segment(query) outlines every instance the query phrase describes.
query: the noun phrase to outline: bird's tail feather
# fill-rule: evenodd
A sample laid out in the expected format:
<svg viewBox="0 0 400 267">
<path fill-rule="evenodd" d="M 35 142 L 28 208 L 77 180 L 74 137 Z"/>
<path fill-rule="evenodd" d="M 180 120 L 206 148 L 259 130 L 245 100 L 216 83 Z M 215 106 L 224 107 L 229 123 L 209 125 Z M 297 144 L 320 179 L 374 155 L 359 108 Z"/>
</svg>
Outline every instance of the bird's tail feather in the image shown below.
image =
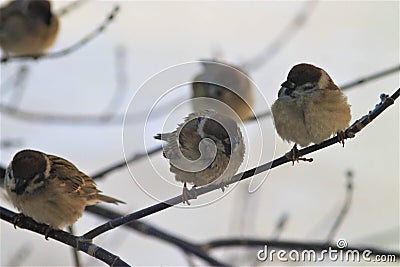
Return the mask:
<svg viewBox="0 0 400 267">
<path fill-rule="evenodd" d="M 115 204 L 121 203 L 122 204 L 126 204 L 126 202 L 116 199 L 115 198 L 100 194 L 97 194 L 97 199 L 101 201 Z"/>
</svg>

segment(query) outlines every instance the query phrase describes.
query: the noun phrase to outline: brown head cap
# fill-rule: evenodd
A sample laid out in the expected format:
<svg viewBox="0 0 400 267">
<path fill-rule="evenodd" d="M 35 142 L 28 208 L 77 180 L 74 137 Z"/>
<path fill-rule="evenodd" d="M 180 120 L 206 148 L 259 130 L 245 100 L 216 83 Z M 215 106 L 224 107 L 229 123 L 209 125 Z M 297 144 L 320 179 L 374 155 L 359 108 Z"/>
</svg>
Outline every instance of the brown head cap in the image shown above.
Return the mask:
<svg viewBox="0 0 400 267">
<path fill-rule="evenodd" d="M 45 172 L 47 164 L 44 154 L 38 151 L 30 150 L 22 150 L 15 155 L 12 161 L 13 176 L 20 179 L 28 180 L 32 179 L 36 175 Z"/>
</svg>

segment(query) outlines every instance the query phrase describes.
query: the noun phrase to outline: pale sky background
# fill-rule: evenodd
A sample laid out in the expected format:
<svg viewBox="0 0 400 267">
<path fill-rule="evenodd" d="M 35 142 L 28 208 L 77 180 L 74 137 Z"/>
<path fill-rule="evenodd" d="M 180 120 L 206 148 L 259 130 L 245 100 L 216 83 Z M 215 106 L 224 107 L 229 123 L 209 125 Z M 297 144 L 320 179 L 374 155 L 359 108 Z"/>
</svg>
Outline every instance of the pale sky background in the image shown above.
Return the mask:
<svg viewBox="0 0 400 267">
<path fill-rule="evenodd" d="M 56 59 L 26 62 L 31 71 L 21 106 L 26 110 L 65 114 L 102 114 L 115 90 L 115 47 L 122 45 L 126 48 L 128 88 L 119 112 L 139 112 L 150 109 L 154 103 L 153 99 L 168 91 L 176 80 L 189 81 L 201 68 L 193 63 L 173 74 L 168 82 L 155 78 L 144 84 L 148 79 L 166 68 L 219 54 L 226 62 L 238 65 L 254 57 L 277 37 L 294 16 L 303 8 L 304 2 L 253 1 L 217 2 L 122 1 L 120 13 L 105 32 L 75 53 Z M 222 198 L 209 205 L 195 206 L 221 196 L 223 192 L 218 191 L 192 202 L 192 208 L 171 208 L 144 219 L 149 222 L 194 242 L 204 242 L 219 238 L 246 236 L 260 238 L 270 238 L 275 225 L 283 213 L 288 213 L 289 219 L 281 240 L 324 241 L 343 203 L 345 194 L 345 173 L 349 170 L 354 171 L 354 196 L 351 208 L 335 239 L 345 238 L 351 246 L 371 246 L 399 250 L 399 103 L 391 107 L 353 139 L 347 141 L 344 149 L 338 144 L 313 154 L 314 163 L 287 164 L 271 171 L 261 188 L 253 194 L 248 193 L 248 181 L 230 189 Z M 306 24 L 268 63 L 249 73 L 259 89 L 256 106 L 256 112 L 267 111 L 275 99 L 280 86 L 292 66 L 301 62 L 312 63 L 325 69 L 338 85 L 392 66 L 399 64 L 399 1 L 323 1 L 318 3 Z M 1 150 L 0 162 L 4 165 L 9 163 L 15 153 L 23 148 L 30 148 L 61 156 L 75 163 L 82 171 L 91 174 L 123 158 L 123 149 L 129 155 L 144 150 L 143 139 L 144 119 L 123 129 L 122 124 L 95 125 L 26 122 L 3 114 L 1 118 L 1 139 L 18 138 L 24 143 L 20 146 Z M 183 265 L 187 263 L 181 251 L 160 241 L 119 227 L 95 239 L 95 243 L 107 249 L 132 265 Z M 10 265 L 19 250 L 28 247 L 29 252 L 20 265 L 71 265 L 72 261 L 70 248 L 53 240 L 47 241 L 41 236 L 21 229 L 15 230 L 10 223 L 1 222 L 0 265 Z M 57 51 L 74 43 L 97 26 L 113 7 L 114 1 L 89 1 L 80 8 L 62 18 L 60 35 L 52 50 Z M 248 152 L 246 156 L 248 164 L 240 169 L 247 169 L 282 155 L 291 149 L 291 145 L 282 141 L 275 133 L 271 118 L 260 120 L 260 129 L 256 123 L 247 123 L 243 129 L 247 134 Z M 132 178 L 127 168 L 123 168 L 98 182 L 98 186 L 105 194 L 125 200 L 128 205 L 106 206 L 128 214 L 157 202 L 141 190 Z M 166 199 L 180 193 L 181 187 L 165 186 L 150 164 L 166 179 L 174 183 L 165 159 L 160 154 L 130 165 L 130 171 L 139 183 L 144 184 L 156 198 Z M 391 94 L 399 87 L 399 73 L 355 88 L 345 92 L 352 107 L 353 121 L 372 109 L 383 92 Z M 165 118 L 161 117 L 148 123 L 145 127 L 146 145 L 152 147 L 160 144 L 151 137 L 161 131 Z M 105 221 L 85 213 L 76 224 L 77 233 L 82 234 Z M 246 264 L 228 250 L 219 250 L 217 254 L 220 260 L 238 264 Z M 21 63 L 1 64 L 1 78 L 11 76 Z M 173 92 L 171 99 L 189 95 L 189 86 Z M 101 265 L 101 262 L 82 254 L 83 265 Z M 0 205 L 15 210 L 2 196 Z M 55 7 L 65 6 L 66 2 L 55 1 Z M 255 261 L 256 253 L 246 255 Z M 177 117 L 176 124 L 184 118 Z"/>
</svg>

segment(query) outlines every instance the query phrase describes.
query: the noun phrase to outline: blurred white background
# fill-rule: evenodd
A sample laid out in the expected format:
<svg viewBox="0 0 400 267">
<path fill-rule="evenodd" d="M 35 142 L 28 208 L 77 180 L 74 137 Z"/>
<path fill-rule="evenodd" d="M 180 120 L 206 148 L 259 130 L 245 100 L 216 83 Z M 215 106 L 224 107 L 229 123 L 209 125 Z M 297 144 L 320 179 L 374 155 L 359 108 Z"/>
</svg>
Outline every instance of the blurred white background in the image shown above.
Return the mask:
<svg viewBox="0 0 400 267">
<path fill-rule="evenodd" d="M 363 245 L 399 250 L 399 103 L 391 107 L 353 139 L 347 141 L 344 150 L 339 144 L 312 154 L 314 163 L 287 164 L 272 170 L 259 190 L 252 194 L 248 193 L 248 182 L 241 183 L 213 204 L 189 208 L 171 208 L 144 219 L 173 233 L 199 243 L 218 238 L 243 236 L 261 238 L 271 237 L 275 226 L 282 214 L 288 214 L 288 222 L 281 236 L 281 240 L 324 241 L 344 201 L 346 180 L 345 175 L 348 170 L 354 172 L 354 198 L 349 213 L 335 238 L 345 238 L 351 246 Z M 190 1 L 122 1 L 120 13 L 105 32 L 73 54 L 56 59 L 23 62 L 31 68 L 30 74 L 20 107 L 27 110 L 57 114 L 93 115 L 100 114 L 105 110 L 116 86 L 115 50 L 119 45 L 126 48 L 127 91 L 119 111 L 122 115 L 127 109 L 129 102 L 145 81 L 155 74 L 174 65 L 212 57 L 217 54 L 226 62 L 239 65 L 256 56 L 278 36 L 287 25 L 304 7 L 305 2 L 251 1 L 228 2 Z M 324 68 L 339 85 L 390 67 L 399 63 L 399 1 L 322 1 L 317 4 L 305 25 L 264 65 L 249 73 L 268 103 L 273 104 L 280 86 L 292 66 L 301 62 L 308 62 Z M 21 146 L 1 149 L 0 163 L 6 166 L 18 150 L 30 148 L 61 156 L 71 161 L 89 175 L 124 158 L 123 148 L 128 155 L 144 151 L 142 135 L 145 116 L 135 124 L 130 124 L 124 131 L 124 138 L 132 140 L 122 145 L 123 123 L 101 124 L 48 123 L 22 120 L 1 113 L 1 139 L 17 138 L 22 142 Z M 181 250 L 160 241 L 119 227 L 99 237 L 94 242 L 134 265 L 187 265 Z M 10 223 L 1 222 L 1 265 L 13 265 L 17 253 L 27 247 L 28 251 L 20 265 L 69 265 L 73 263 L 70 248 L 54 240 L 46 241 L 42 236 L 21 229 L 15 230 Z M 62 18 L 59 39 L 51 51 L 57 51 L 74 43 L 96 27 L 118 1 L 90 1 Z M 98 187 L 108 195 L 120 198 L 129 204 L 109 207 L 124 213 L 128 213 L 157 203 L 137 186 L 126 167 L 98 181 Z M 380 93 L 392 94 L 399 86 L 399 73 L 345 91 L 352 108 L 353 121 L 365 114 L 378 103 Z M 271 117 L 261 120 L 261 135 L 256 123 L 245 124 L 249 144 L 255 147 L 263 146 L 262 163 L 287 152 L 292 147 L 275 135 Z M 131 172 L 139 179 L 148 180 L 155 194 L 164 198 L 172 197 L 181 192 L 181 188 L 167 192 L 145 159 L 130 165 Z M 76 234 L 82 234 L 105 221 L 89 214 L 85 214 L 76 224 Z M 149 122 L 146 128 L 146 143 L 152 147 L 160 144 L 151 137 L 160 131 L 163 118 Z M 173 180 L 165 159 L 159 153 L 150 159 L 163 176 Z M 142 112 L 155 104 L 142 94 L 129 108 L 129 112 Z M 1 79 L 12 75 L 22 62 L 1 64 Z M 218 258 L 238 264 L 247 264 L 228 250 L 219 250 Z M 147 87 L 149 96 L 161 96 L 168 88 L 159 83 L 155 88 Z M 260 97 L 254 110 L 261 112 L 268 110 L 269 106 Z M 189 80 L 200 70 L 200 66 L 189 70 L 180 78 Z M 259 155 L 250 154 L 246 169 L 257 165 Z M 101 265 L 99 261 L 82 254 L 84 265 Z M 5 197 L 1 197 L 0 205 L 15 210 Z M 180 96 L 189 96 L 189 86 L 179 92 Z M 58 9 L 69 2 L 57 1 L 53 4 Z M 205 202 L 200 199 L 192 201 L 193 206 Z M 221 196 L 219 191 L 211 194 L 213 198 Z"/>
</svg>

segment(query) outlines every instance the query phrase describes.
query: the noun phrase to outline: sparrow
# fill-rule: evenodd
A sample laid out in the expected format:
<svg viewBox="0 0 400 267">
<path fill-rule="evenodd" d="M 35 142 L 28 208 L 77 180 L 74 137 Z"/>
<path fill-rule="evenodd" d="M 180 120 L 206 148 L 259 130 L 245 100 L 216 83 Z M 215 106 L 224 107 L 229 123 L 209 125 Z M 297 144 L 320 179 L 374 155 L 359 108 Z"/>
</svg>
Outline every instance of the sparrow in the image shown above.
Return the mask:
<svg viewBox="0 0 400 267">
<path fill-rule="evenodd" d="M 195 112 L 208 109 L 212 109 L 231 117 L 235 119 L 239 117 L 242 122 L 254 116 L 253 112 L 254 102 L 253 91 L 252 84 L 246 72 L 235 66 L 222 63 L 214 60 L 212 61 L 202 61 L 203 71 L 194 77 L 192 85 L 192 104 Z M 237 115 L 232 114 L 234 111 Z"/>
<path fill-rule="evenodd" d="M 50 1 L 45 0 L 14 0 L 0 8 L 0 46 L 4 53 L 3 58 L 6 58 L 10 55 L 39 55 L 46 51 L 55 41 L 58 33 L 59 25 L 59 21 L 58 16 L 52 13 Z"/>
<path fill-rule="evenodd" d="M 70 226 L 80 218 L 86 206 L 95 204 L 102 201 L 115 204 L 124 202 L 108 196 L 100 194 L 102 192 L 97 189 L 94 181 L 70 162 L 60 157 L 33 150 L 22 150 L 15 155 L 6 170 L 4 185 L 13 205 L 26 216 L 30 217 L 39 223 L 43 223 L 49 225 L 46 235 L 46 240 L 48 234 L 51 229 L 60 229 L 66 226 Z"/>
<path fill-rule="evenodd" d="M 351 113 L 350 106 L 347 101 L 347 98 L 327 73 L 322 69 L 313 65 L 305 63 L 301 63 L 293 67 L 290 71 L 285 82 L 282 83 L 278 94 L 278 98 L 274 103 L 271 108 L 277 133 L 283 140 L 295 142 L 295 144 L 290 154 L 292 161 L 301 159 L 310 161 L 313 159 L 306 159 L 298 158 L 297 154 L 297 144 L 303 147 L 307 146 L 311 143 L 318 144 L 327 139 L 333 134 L 337 133 L 339 140 L 344 145 L 344 135 L 343 131 L 348 127 L 351 119 Z"/>
<path fill-rule="evenodd" d="M 178 125 L 177 129 L 173 132 L 155 135 L 154 138 L 167 142 L 163 149 L 163 155 L 170 161 L 170 171 L 175 174 L 175 179 L 183 183 L 182 201 L 190 206 L 189 197 L 195 198 L 187 188 L 187 183 L 193 184 L 194 187 L 207 185 L 212 183 L 220 186 L 223 192 L 228 181 L 234 176 L 244 159 L 245 147 L 241 131 L 235 120 L 211 110 L 207 110 L 189 114 L 185 119 L 183 123 Z"/>
</svg>

